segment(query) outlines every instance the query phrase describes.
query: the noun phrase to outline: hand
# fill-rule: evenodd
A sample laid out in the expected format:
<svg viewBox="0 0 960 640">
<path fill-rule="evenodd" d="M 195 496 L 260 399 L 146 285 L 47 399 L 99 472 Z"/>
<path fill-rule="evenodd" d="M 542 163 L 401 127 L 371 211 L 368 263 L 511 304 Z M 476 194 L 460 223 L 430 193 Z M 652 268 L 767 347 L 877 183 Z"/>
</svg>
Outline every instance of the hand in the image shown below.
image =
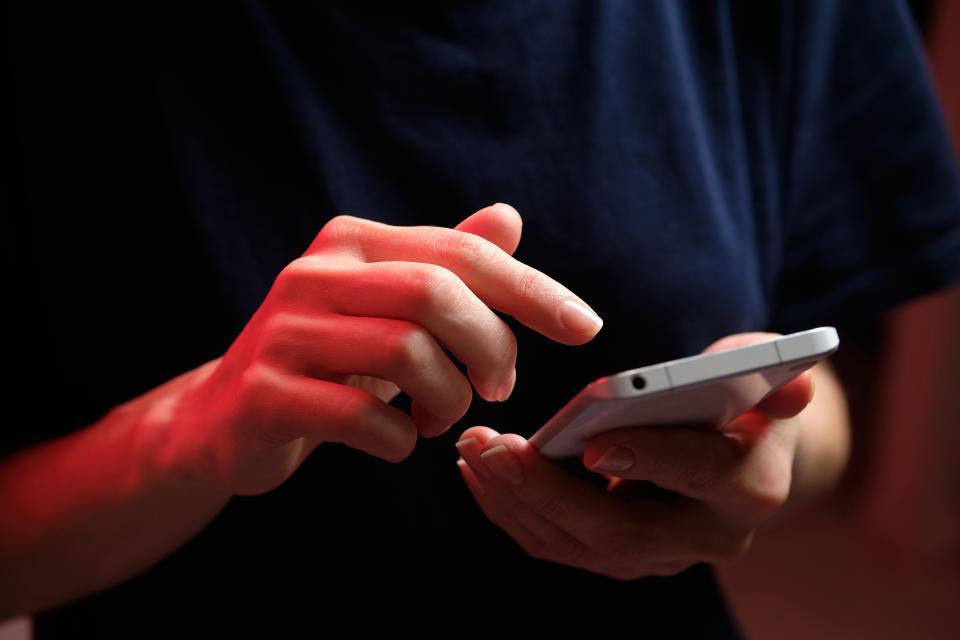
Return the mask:
<svg viewBox="0 0 960 640">
<path fill-rule="evenodd" d="M 487 517 L 507 532 L 530 556 L 622 579 L 674 574 L 698 562 L 719 562 L 738 557 L 748 548 L 755 529 L 778 511 L 790 493 L 791 473 L 797 448 L 800 421 L 795 418 L 813 397 L 813 382 L 808 371 L 778 390 L 754 409 L 718 431 L 692 428 L 625 428 L 598 435 L 591 440 L 583 456 L 585 467 L 608 475 L 605 489 L 569 475 L 536 451 L 524 438 L 511 434 L 502 435 L 484 426 L 466 430 L 457 445 L 462 459 L 457 462 L 472 493 Z M 738 334 L 714 343 L 707 351 L 721 350 L 766 339 L 772 334 Z"/>
<path fill-rule="evenodd" d="M 507 205 L 493 205 L 474 214 L 453 230 L 434 227 L 396 227 L 344 216 L 329 221 L 304 255 L 283 269 L 263 303 L 224 356 L 212 364 L 176 406 L 175 455 L 196 457 L 233 494 L 265 493 L 285 480 L 320 442 L 337 441 L 393 462 L 409 455 L 419 434 L 429 437 L 440 434 L 465 414 L 472 400 L 471 382 L 483 398 L 493 402 L 510 396 L 515 380 L 516 340 L 507 326 L 491 309 L 501 310 L 550 338 L 569 345 L 586 342 L 600 329 L 600 319 L 577 297 L 554 280 L 510 257 L 520 240 L 521 222 L 518 213 Z M 412 417 L 387 404 L 401 389 L 412 398 Z M 469 382 L 441 349 L 441 344 L 469 368 Z"/>
</svg>

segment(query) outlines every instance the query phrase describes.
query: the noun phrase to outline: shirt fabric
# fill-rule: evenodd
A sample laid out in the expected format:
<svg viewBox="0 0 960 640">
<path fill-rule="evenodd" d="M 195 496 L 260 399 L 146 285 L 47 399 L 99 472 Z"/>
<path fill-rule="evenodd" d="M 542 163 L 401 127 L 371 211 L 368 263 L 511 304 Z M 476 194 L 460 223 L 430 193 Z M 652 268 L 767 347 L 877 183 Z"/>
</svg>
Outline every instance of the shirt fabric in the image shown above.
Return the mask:
<svg viewBox="0 0 960 640">
<path fill-rule="evenodd" d="M 558 345 L 508 319 L 519 343 L 517 388 L 508 403 L 489 404 L 476 397 L 467 417 L 442 437 L 422 441 L 407 461 L 392 465 L 338 445 L 322 445 L 286 484 L 264 496 L 236 499 L 194 540 L 130 582 L 37 617 L 37 637 L 84 634 L 105 638 L 261 632 L 273 635 L 321 635 L 344 624 L 356 634 L 405 631 L 441 637 L 627 631 L 643 637 L 734 637 L 737 631 L 705 566 L 672 577 L 622 582 L 529 558 L 481 514 L 459 476 L 453 443 L 466 425 L 480 424 L 529 436 L 585 383 L 599 376 L 698 352 L 718 337 L 747 330 L 795 330 L 867 317 L 960 276 L 960 192 L 909 15 L 896 2 L 547 2 L 508 0 L 479 2 L 290 4 L 49 6 L 41 2 L 7 8 L 14 107 L 9 146 L 16 169 L 5 195 L 12 215 L 4 278 L 11 306 L 5 321 L 20 381 L 6 401 L 27 416 L 3 435 L 8 450 L 79 428 L 131 397 L 223 353 L 265 296 L 273 280 L 334 214 L 346 213 L 391 224 L 452 225 L 495 200 L 512 203 L 525 218 L 518 259 L 550 275 L 584 298 L 607 322 L 595 341 L 577 348 Z"/>
</svg>

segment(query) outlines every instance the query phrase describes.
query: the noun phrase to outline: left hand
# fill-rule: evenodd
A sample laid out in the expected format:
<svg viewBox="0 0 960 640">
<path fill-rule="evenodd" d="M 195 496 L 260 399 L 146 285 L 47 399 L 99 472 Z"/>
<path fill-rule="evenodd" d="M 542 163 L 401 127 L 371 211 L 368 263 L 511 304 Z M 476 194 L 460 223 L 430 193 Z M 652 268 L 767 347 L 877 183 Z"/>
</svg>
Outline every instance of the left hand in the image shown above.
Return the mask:
<svg viewBox="0 0 960 640">
<path fill-rule="evenodd" d="M 530 556 L 626 580 L 651 575 L 672 575 L 698 562 L 719 562 L 734 559 L 746 551 L 756 528 L 774 515 L 789 497 L 800 428 L 796 417 L 813 398 L 812 373 L 805 372 L 719 431 L 693 428 L 623 428 L 593 437 L 582 458 L 586 467 L 609 477 L 607 488 L 600 488 L 565 472 L 516 434 L 499 434 L 486 426 L 466 429 L 457 445 L 462 459 L 457 463 L 474 497 L 488 518 L 507 532 Z M 706 353 L 769 339 L 774 334 L 753 333 L 730 336 L 712 344 Z M 663 490 L 652 495 L 650 483 Z"/>
</svg>

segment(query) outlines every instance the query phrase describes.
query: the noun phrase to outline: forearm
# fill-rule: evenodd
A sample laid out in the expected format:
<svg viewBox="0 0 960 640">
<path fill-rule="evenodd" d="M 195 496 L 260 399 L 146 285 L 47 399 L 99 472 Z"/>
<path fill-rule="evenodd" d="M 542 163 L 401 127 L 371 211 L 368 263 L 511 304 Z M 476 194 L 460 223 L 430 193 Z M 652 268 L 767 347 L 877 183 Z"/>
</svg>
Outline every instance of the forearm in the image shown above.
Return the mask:
<svg viewBox="0 0 960 640">
<path fill-rule="evenodd" d="M 794 462 L 790 496 L 784 509 L 787 513 L 829 491 L 839 480 L 847 464 L 850 448 L 850 422 L 845 393 L 831 366 L 827 363 L 822 363 L 812 370 L 815 390 L 813 399 L 806 409 L 793 419 L 797 422 L 797 447 Z"/>
<path fill-rule="evenodd" d="M 186 458 L 176 432 L 177 401 L 184 392 L 207 374 L 214 362 L 186 374 L 114 410 L 93 425 L 74 434 L 22 452 L 0 463 L 0 596 L 0 618 L 45 609 L 123 581 L 156 562 L 201 530 L 227 502 L 229 495 L 204 470 L 203 462 Z"/>
</svg>

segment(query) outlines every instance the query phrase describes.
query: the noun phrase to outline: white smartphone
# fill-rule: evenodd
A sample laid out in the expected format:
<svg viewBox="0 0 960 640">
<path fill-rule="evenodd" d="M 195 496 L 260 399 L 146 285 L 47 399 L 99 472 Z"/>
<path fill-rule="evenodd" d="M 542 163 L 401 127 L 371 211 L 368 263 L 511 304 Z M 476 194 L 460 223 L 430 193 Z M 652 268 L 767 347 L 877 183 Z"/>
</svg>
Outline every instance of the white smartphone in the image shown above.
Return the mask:
<svg viewBox="0 0 960 640">
<path fill-rule="evenodd" d="M 593 436 L 606 431 L 627 426 L 696 425 L 715 428 L 724 425 L 754 406 L 768 395 L 838 349 L 840 339 L 834 327 L 822 327 L 728 350 L 690 357 L 626 371 L 599 379 L 589 384 L 528 440 L 544 455 L 556 459 L 582 455 L 587 441 Z"/>
</svg>

